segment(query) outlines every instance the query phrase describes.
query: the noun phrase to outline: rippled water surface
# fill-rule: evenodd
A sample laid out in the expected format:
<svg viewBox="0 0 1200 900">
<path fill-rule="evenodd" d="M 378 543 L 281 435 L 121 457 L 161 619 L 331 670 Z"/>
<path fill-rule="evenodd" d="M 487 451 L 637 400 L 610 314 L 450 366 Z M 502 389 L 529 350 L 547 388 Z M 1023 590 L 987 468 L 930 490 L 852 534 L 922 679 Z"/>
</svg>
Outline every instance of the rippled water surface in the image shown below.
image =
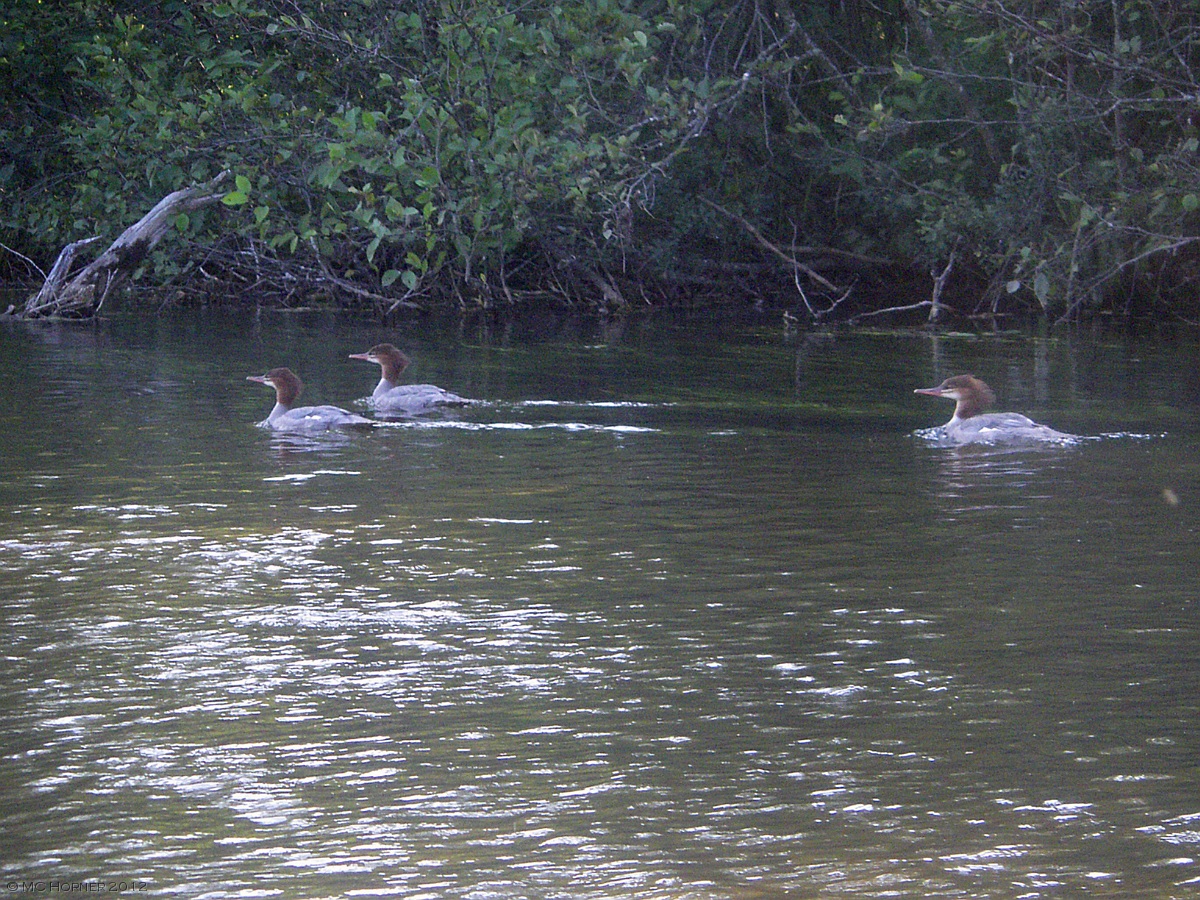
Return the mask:
<svg viewBox="0 0 1200 900">
<path fill-rule="evenodd" d="M 773 321 L 720 328 L 704 321 L 450 329 L 287 317 L 245 318 L 191 315 L 99 327 L 0 328 L 0 606 L 5 638 L 0 696 L 0 856 L 6 887 L 95 880 L 131 893 L 191 897 L 621 898 L 934 897 L 1192 897 L 1200 894 L 1200 638 L 1197 603 L 1200 390 L 1194 337 L 1053 340 L 787 335 Z M 338 438 L 281 439 L 255 428 L 271 396 L 244 376 L 288 364 L 306 380 L 305 402 L 350 405 L 372 389 L 377 369 L 345 358 L 383 339 L 403 345 L 418 361 L 409 374 L 484 402 L 451 415 Z M 911 393 L 962 370 L 987 378 L 1008 407 L 1096 440 L 1050 451 L 958 451 L 928 446 L 912 432 L 948 419 L 950 406 Z"/>
</svg>

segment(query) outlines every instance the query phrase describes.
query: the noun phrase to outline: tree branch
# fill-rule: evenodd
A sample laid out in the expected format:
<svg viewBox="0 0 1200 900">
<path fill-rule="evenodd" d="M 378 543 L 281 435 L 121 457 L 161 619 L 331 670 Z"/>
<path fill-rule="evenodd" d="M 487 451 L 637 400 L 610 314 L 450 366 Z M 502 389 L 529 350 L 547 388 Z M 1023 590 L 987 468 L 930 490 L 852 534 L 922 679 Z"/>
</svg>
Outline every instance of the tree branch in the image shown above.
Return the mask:
<svg viewBox="0 0 1200 900">
<path fill-rule="evenodd" d="M 48 316 L 74 315 L 87 318 L 95 315 L 112 291 L 129 277 L 174 224 L 177 215 L 204 207 L 220 199 L 225 194 L 217 187 L 230 174 L 226 170 L 204 184 L 182 189 L 167 195 L 136 223 L 128 228 L 96 259 L 67 281 L 74 255 L 81 248 L 100 238 L 94 237 L 74 242 L 63 249 L 40 290 L 27 301 L 23 314 L 25 318 Z"/>
</svg>

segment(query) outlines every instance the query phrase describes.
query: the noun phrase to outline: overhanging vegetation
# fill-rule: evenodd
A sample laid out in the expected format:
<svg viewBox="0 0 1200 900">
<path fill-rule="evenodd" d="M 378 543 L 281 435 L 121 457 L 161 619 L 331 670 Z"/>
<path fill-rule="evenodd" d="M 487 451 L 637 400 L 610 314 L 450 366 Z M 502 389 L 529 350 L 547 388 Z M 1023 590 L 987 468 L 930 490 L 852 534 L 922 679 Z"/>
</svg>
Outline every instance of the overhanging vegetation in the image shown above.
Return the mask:
<svg viewBox="0 0 1200 900">
<path fill-rule="evenodd" d="M 860 320 L 897 307 L 909 316 L 1027 314 L 1068 320 L 1094 314 L 1195 316 L 1200 256 L 1200 91 L 1197 0 L 1083 0 L 1070 4 L 1015 0 L 840 2 L 659 0 L 502 3 L 495 0 L 232 0 L 159 3 L 11 0 L 0 14 L 0 270 L 9 282 L 28 281 L 65 246 L 93 237 L 113 239 L 166 195 L 231 171 L 235 184 L 221 206 L 178 213 L 178 241 L 165 240 L 142 265 L 141 277 L 183 300 L 231 296 L 287 306 L 319 300 L 388 312 L 404 307 L 524 305 L 547 302 L 613 309 L 634 305 L 769 300 L 807 321 Z"/>
</svg>

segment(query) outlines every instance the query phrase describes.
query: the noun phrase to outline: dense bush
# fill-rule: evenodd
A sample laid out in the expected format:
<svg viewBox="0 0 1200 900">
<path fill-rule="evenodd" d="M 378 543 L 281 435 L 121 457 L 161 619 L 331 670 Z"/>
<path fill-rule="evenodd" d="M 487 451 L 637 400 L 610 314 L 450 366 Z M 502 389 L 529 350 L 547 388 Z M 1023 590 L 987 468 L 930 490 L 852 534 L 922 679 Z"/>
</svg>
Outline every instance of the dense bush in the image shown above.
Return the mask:
<svg viewBox="0 0 1200 900">
<path fill-rule="evenodd" d="M 154 258 L 153 281 L 183 296 L 231 292 L 258 302 L 334 301 L 388 310 L 407 303 L 522 304 L 544 299 L 597 306 L 766 297 L 813 319 L 862 317 L 884 307 L 944 302 L 963 312 L 1030 311 L 1053 318 L 1102 311 L 1193 314 L 1199 205 L 1196 0 L 1084 0 L 1071 4 L 1016 0 L 850 0 L 822 5 L 792 0 L 588 0 L 508 4 L 495 0 L 296 0 L 167 0 L 161 3 L 9 0 L 0 16 L 0 255 L 10 279 L 24 275 L 23 257 L 47 269 L 61 245 L 94 234 L 112 237 L 170 191 L 230 169 L 237 184 L 224 203 L 176 222 L 187 244 L 165 242 Z"/>
</svg>

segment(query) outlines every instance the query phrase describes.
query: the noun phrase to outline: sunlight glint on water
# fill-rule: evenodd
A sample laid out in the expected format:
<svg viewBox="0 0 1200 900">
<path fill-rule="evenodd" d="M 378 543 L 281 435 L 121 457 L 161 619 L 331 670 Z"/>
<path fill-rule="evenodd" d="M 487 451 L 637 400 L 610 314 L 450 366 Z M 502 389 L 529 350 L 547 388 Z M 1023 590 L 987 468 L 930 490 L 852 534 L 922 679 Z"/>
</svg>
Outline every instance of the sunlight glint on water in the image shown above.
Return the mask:
<svg viewBox="0 0 1200 900">
<path fill-rule="evenodd" d="M 8 388 L 38 402 L 8 405 L 0 541 L 0 594 L 6 626 L 0 855 L 8 878 L 129 878 L 184 897 L 289 896 L 751 898 L 793 896 L 1186 896 L 1198 883 L 1197 789 L 1194 475 L 1200 470 L 1183 418 L 1152 438 L 1134 409 L 1103 403 L 1103 420 L 1084 421 L 1065 394 L 1051 396 L 1069 431 L 1116 435 L 1057 453 L 956 453 L 925 446 L 910 433 L 932 421 L 908 393 L 932 374 L 908 342 L 845 338 L 801 353 L 784 335 L 727 335 L 730 346 L 779 376 L 747 394 L 744 371 L 715 370 L 706 344 L 555 348 L 550 372 L 510 349 L 493 360 L 485 343 L 457 362 L 426 345 L 425 372 L 489 402 L 453 416 L 336 440 L 277 439 L 253 428 L 263 400 L 238 381 L 265 364 L 300 356 L 316 402 L 344 402 L 370 389 L 338 357 L 369 334 L 289 326 L 252 335 L 226 328 L 196 377 L 192 345 L 113 326 L 105 350 L 74 332 L 41 354 L 36 333 L 0 332 L 6 350 L 30 357 Z M 943 365 L 1001 373 L 1023 363 L 1022 346 L 949 345 Z M 1049 367 L 1090 381 L 1084 396 L 1165 393 L 1158 374 L 1131 392 L 1086 370 L 1106 348 Z M 870 376 L 895 403 L 873 412 L 844 392 Z M 66 434 L 53 425 L 62 404 L 74 404 L 77 425 Z M 592 379 L 564 382 L 563 358 Z"/>
</svg>

